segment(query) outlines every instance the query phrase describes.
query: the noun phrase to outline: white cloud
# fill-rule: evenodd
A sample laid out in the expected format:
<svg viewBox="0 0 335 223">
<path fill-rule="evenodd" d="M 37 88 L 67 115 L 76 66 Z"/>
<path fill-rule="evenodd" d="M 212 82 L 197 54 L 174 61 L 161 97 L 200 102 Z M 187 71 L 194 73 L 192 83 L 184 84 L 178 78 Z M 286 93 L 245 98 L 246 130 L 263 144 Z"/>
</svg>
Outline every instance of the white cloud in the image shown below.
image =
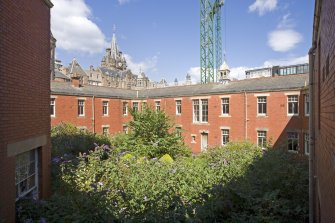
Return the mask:
<svg viewBox="0 0 335 223">
<path fill-rule="evenodd" d="M 303 38 L 302 35 L 294 30 L 290 29 L 285 29 L 281 30 L 276 30 L 269 33 L 268 38 L 268 45 L 275 51 L 282 52 L 286 52 L 290 50 L 296 46 L 297 44 L 301 42 Z"/>
<path fill-rule="evenodd" d="M 187 73 L 190 74 L 192 83 L 194 84 L 195 83 L 200 83 L 200 67 L 193 67 L 189 68 L 189 69 Z"/>
<path fill-rule="evenodd" d="M 264 67 L 274 66 L 279 65 L 284 66 L 296 64 L 300 64 L 307 63 L 309 62 L 309 58 L 308 55 L 304 55 L 306 56 L 297 57 L 293 57 L 281 59 L 273 59 L 265 61 L 263 65 L 264 65 Z"/>
<path fill-rule="evenodd" d="M 106 40 L 105 36 L 97 25 L 91 19 L 90 21 L 91 12 L 90 8 L 86 5 L 84 0 L 58 0 L 53 2 L 54 6 L 51 11 L 51 29 L 55 38 L 57 39 L 57 47 L 65 50 L 72 51 L 76 51 L 93 54 L 96 53 L 101 53 L 108 44 Z"/>
<path fill-rule="evenodd" d="M 277 0 L 256 0 L 253 4 L 249 6 L 249 12 L 253 12 L 258 11 L 258 14 L 261 16 L 268 12 L 275 10 L 277 6 Z"/>
<path fill-rule="evenodd" d="M 286 14 L 282 17 L 282 18 L 277 27 L 279 29 L 286 29 L 293 28 L 295 25 L 293 21 L 290 17 L 291 17 L 290 13 Z"/>
<path fill-rule="evenodd" d="M 121 5 L 125 4 L 131 1 L 129 0 L 118 0 L 118 3 Z"/>
<path fill-rule="evenodd" d="M 128 68 L 135 74 L 140 72 L 140 70 L 144 72 L 147 76 L 147 73 L 151 72 L 155 72 L 157 71 L 157 67 L 156 66 L 158 61 L 158 57 L 159 53 L 158 54 L 146 59 L 143 61 L 139 62 L 135 62 L 131 56 L 127 54 L 124 55 L 127 62 Z"/>
</svg>

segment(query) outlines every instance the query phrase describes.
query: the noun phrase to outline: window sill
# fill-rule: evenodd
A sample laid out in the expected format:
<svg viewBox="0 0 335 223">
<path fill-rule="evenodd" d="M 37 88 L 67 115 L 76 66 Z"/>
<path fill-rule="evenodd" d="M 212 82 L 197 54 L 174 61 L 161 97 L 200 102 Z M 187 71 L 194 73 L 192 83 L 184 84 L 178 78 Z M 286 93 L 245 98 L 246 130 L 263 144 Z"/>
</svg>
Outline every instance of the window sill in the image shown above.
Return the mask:
<svg viewBox="0 0 335 223">
<path fill-rule="evenodd" d="M 191 144 L 196 144 L 196 142 L 191 142 Z"/>
<path fill-rule="evenodd" d="M 176 116 L 181 116 L 181 114 L 176 114 Z"/>
<path fill-rule="evenodd" d="M 299 114 L 287 114 L 288 117 L 297 116 L 299 116 Z"/>
<path fill-rule="evenodd" d="M 54 115 L 49 116 L 52 118 L 56 118 L 56 116 Z"/>
<path fill-rule="evenodd" d="M 207 122 L 194 122 L 191 124 L 198 125 L 209 125 L 209 123 Z"/>
<path fill-rule="evenodd" d="M 255 117 L 262 118 L 268 118 L 268 115 L 266 114 L 257 114 L 257 116 Z"/>
<path fill-rule="evenodd" d="M 305 117 L 309 117 L 310 115 L 309 114 L 305 114 Z"/>
<path fill-rule="evenodd" d="M 104 115 L 101 117 L 109 117 L 109 115 Z"/>
<path fill-rule="evenodd" d="M 289 153 L 298 154 L 298 151 L 292 150 L 288 150 Z"/>
<path fill-rule="evenodd" d="M 222 114 L 218 117 L 227 118 L 231 117 L 231 115 L 227 114 L 228 115 L 224 114 Z"/>
</svg>

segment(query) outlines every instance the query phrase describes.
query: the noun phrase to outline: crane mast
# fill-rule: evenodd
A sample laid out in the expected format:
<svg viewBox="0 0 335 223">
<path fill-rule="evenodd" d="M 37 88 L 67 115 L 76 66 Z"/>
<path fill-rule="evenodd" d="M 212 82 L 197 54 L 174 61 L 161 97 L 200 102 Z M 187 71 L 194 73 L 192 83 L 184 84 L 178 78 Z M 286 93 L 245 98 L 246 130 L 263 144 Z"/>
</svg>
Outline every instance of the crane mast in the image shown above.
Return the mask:
<svg viewBox="0 0 335 223">
<path fill-rule="evenodd" d="M 224 4 L 224 0 L 200 0 L 200 75 L 201 83 L 206 83 L 215 82 L 217 78 L 219 68 L 222 63 L 222 48 L 221 25 L 221 8 Z"/>
</svg>

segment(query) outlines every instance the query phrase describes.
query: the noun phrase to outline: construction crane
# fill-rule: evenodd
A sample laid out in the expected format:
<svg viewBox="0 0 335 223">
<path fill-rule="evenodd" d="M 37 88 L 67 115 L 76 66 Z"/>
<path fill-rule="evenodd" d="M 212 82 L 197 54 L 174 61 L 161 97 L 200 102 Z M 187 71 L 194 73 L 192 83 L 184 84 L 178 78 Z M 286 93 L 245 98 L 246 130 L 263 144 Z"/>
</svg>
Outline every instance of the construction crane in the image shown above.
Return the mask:
<svg viewBox="0 0 335 223">
<path fill-rule="evenodd" d="M 219 68 L 222 63 L 222 48 L 221 25 L 221 8 L 224 4 L 224 0 L 200 0 L 200 67 L 201 83 L 206 83 L 215 82 L 217 78 Z"/>
</svg>

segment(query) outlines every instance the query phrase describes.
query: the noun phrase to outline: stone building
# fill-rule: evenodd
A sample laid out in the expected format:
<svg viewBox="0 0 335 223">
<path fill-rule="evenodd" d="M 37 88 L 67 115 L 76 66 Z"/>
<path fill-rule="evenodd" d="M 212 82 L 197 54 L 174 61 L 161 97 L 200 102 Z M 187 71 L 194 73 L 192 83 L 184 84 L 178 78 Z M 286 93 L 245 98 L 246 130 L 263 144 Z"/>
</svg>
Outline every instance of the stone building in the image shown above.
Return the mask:
<svg viewBox="0 0 335 223">
<path fill-rule="evenodd" d="M 297 64 L 285 66 L 274 66 L 262 68 L 259 68 L 245 71 L 246 77 L 247 78 L 257 78 L 262 77 L 281 76 L 299 74 L 305 74 L 309 73 L 309 66 L 308 62 L 303 64 Z"/>
<path fill-rule="evenodd" d="M 50 141 L 50 79 L 51 67 L 50 60 L 53 44 L 50 29 L 50 8 L 54 5 L 48 0 L 1 0 L 0 7 L 0 94 L 1 97 L 0 110 L 1 123 L 0 129 L 0 222 L 15 222 L 15 205 L 18 200 L 24 197 L 45 198 L 50 194 L 50 168 L 51 164 Z"/>
</svg>

